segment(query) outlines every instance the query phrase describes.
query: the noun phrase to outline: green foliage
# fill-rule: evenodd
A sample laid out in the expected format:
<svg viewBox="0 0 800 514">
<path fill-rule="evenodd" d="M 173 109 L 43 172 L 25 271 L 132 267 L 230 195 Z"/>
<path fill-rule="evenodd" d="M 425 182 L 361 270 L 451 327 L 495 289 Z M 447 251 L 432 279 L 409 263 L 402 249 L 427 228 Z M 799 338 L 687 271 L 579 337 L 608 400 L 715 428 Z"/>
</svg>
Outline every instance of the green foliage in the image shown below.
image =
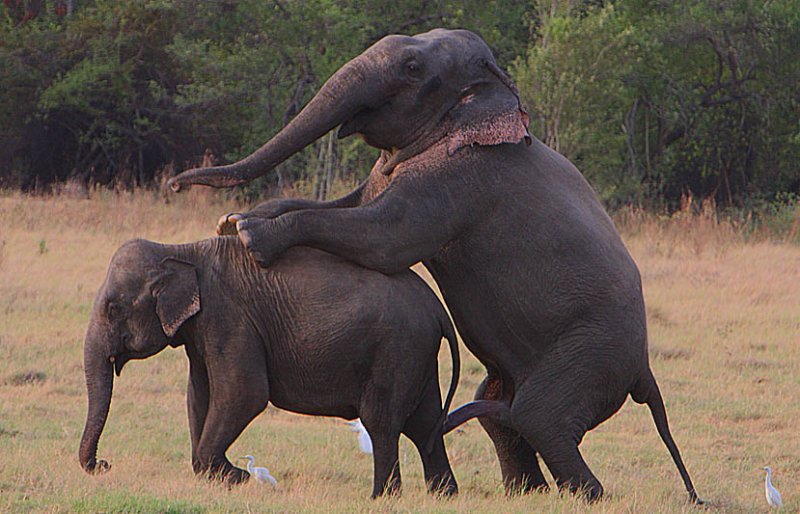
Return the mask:
<svg viewBox="0 0 800 514">
<path fill-rule="evenodd" d="M 531 108 L 533 132 L 547 144 L 571 159 L 607 199 L 622 196 L 635 187 L 636 176 L 625 171 L 625 129 L 621 130 L 623 116 L 635 93 L 620 79 L 630 72 L 633 64 L 632 39 L 633 30 L 611 5 L 590 11 L 585 16 L 576 16 L 574 11 L 565 10 L 543 20 L 536 37 L 526 56 L 517 61 L 512 72 L 521 91 L 523 102 Z"/>
<path fill-rule="evenodd" d="M 746 0 L 653 2 L 642 0 L 607 2 L 602 6 L 571 5 L 543 13 L 527 54 L 515 64 L 514 75 L 535 115 L 534 130 L 550 145 L 576 162 L 610 205 L 634 202 L 677 207 L 683 195 L 714 199 L 718 205 L 748 207 L 751 198 L 777 199 L 777 193 L 800 190 L 798 131 L 800 118 L 797 84 L 800 78 L 800 8 L 791 0 L 764 3 Z"/>
<path fill-rule="evenodd" d="M 198 2 L 192 0 L 98 1 L 79 2 L 71 16 L 58 16 L 49 8 L 26 20 L 10 6 L 0 6 L 0 88 L 10 93 L 0 98 L 0 185 L 29 188 L 74 176 L 83 181 L 126 186 L 154 184 L 166 166 L 179 169 L 204 162 L 227 162 L 252 152 L 295 115 L 334 70 L 388 33 L 418 33 L 439 26 L 468 26 L 483 34 L 500 55 L 510 60 L 525 46 L 528 34 L 523 15 L 530 2 L 491 2 L 491 10 L 478 0 L 464 2 L 430 1 L 383 2 L 314 0 L 265 2 L 257 0 Z M 321 176 L 321 155 L 337 179 L 364 178 L 377 153 L 359 142 L 334 142 L 330 149 L 314 144 L 244 193 L 249 196 L 271 186 L 288 187 L 298 179 L 313 183 L 320 192 L 319 181 L 335 178 Z"/>
<path fill-rule="evenodd" d="M 80 0 L 68 16 L 58 0 L 0 3 L 0 186 L 32 189 L 69 178 L 125 187 L 158 185 L 165 175 L 194 165 L 230 162 L 257 149 L 293 117 L 337 68 L 388 33 L 419 33 L 438 26 L 468 28 L 482 35 L 517 82 L 537 136 L 577 164 L 609 206 L 633 203 L 677 208 L 683 195 L 712 200 L 724 208 L 792 204 L 779 194 L 800 192 L 800 42 L 800 8 L 795 0 L 678 0 L 673 2 L 642 0 L 468 0 L 460 2 L 441 0 L 368 1 L 364 0 L 255 0 L 199 2 L 192 0 Z M 333 184 L 352 183 L 365 177 L 377 153 L 357 139 L 339 141 L 323 137 L 267 176 L 239 190 L 238 195 L 249 200 L 283 188 L 320 198 L 334 194 Z"/>
</svg>

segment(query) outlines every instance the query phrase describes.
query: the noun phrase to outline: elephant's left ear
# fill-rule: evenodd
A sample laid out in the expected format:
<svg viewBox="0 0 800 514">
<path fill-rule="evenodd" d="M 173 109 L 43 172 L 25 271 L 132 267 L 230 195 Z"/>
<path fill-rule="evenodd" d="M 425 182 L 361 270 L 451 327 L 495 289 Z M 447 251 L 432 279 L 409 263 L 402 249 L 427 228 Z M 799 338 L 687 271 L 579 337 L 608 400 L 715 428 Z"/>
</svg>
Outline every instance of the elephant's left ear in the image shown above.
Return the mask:
<svg viewBox="0 0 800 514">
<path fill-rule="evenodd" d="M 488 60 L 483 62 L 487 71 L 498 80 L 505 101 L 499 102 L 494 98 L 487 102 L 485 98 L 481 98 L 481 93 L 470 94 L 469 90 L 455 109 L 474 110 L 475 116 L 467 116 L 468 122 L 460 124 L 459 129 L 450 134 L 447 141 L 447 150 L 449 155 L 453 155 L 460 148 L 473 145 L 488 146 L 502 144 L 514 144 L 524 141 L 529 145 L 533 142 L 528 130 L 529 122 L 529 115 L 521 103 L 518 90 L 509 76 L 492 61 Z M 484 109 L 483 105 L 494 105 L 497 107 Z"/>
<path fill-rule="evenodd" d="M 476 121 L 450 134 L 447 140 L 447 153 L 451 156 L 462 147 L 475 145 L 488 146 L 503 144 L 515 144 L 524 140 L 526 144 L 531 145 L 531 137 L 527 129 L 528 123 L 528 115 L 523 109 L 513 109 L 508 111 L 497 113 L 487 118 Z"/>
<path fill-rule="evenodd" d="M 199 285 L 195 266 L 188 262 L 173 258 L 166 258 L 160 262 L 156 278 L 152 285 L 151 290 L 156 302 L 156 312 L 165 334 L 172 339 L 182 324 L 200 311 L 200 300 Z"/>
</svg>

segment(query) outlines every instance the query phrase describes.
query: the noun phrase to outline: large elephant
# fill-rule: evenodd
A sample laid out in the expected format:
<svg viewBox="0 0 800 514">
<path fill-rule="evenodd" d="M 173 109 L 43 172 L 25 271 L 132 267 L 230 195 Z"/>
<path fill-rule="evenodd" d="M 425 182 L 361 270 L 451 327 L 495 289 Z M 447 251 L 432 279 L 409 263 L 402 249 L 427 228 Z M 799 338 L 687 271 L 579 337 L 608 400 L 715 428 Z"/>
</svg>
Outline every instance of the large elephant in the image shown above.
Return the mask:
<svg viewBox="0 0 800 514">
<path fill-rule="evenodd" d="M 415 36 L 388 35 L 338 70 L 299 114 L 271 140 L 247 158 L 232 165 L 186 171 L 170 181 L 174 191 L 187 184 L 236 185 L 263 174 L 337 125 L 340 138 L 355 133 L 382 152 L 367 181 L 352 193 L 334 202 L 283 200 L 267 202 L 248 213 L 222 217 L 220 231 L 236 230 L 259 264 L 267 266 L 290 246 L 303 245 L 325 250 L 369 268 L 392 274 L 422 260 L 437 282 L 466 346 L 487 366 L 488 374 L 476 398 L 503 402 L 511 413 L 504 424 L 484 415 L 480 420 L 494 443 L 508 490 L 529 490 L 547 486 L 535 455 L 540 454 L 561 488 L 584 489 L 590 498 L 598 498 L 604 491 L 577 448 L 585 433 L 616 413 L 629 393 L 638 403 L 646 403 L 680 473 L 692 502 L 698 498 L 668 428 L 664 405 L 648 361 L 646 319 L 639 271 L 589 184 L 569 161 L 528 134 L 528 120 L 512 81 L 499 68 L 483 39 L 468 31 L 439 29 Z"/>
<path fill-rule="evenodd" d="M 458 381 L 459 353 L 452 323 L 440 302 L 426 284 L 411 271 L 389 277 L 316 249 L 295 249 L 268 270 L 259 268 L 236 237 L 226 237 L 173 247 L 136 239 L 122 246 L 113 257 L 105 282 L 97 294 L 85 343 L 84 361 L 89 407 L 79 451 L 79 463 L 88 473 L 109 468 L 107 462 L 96 460 L 97 447 L 110 407 L 114 370 L 118 375 L 127 361 L 152 356 L 168 346 L 184 346 L 189 359 L 188 409 L 194 472 L 234 483 L 248 480 L 249 473 L 230 464 L 224 453 L 243 430 L 271 402 L 277 407 L 305 414 L 360 418 L 372 439 L 374 451 L 374 496 L 399 490 L 398 437 L 403 432 L 414 442 L 422 458 L 425 479 L 432 492 L 451 494 L 458 491 L 442 441 L 442 426 Z M 449 340 L 454 369 L 443 412 L 437 369 L 437 356 L 442 337 Z"/>
</svg>

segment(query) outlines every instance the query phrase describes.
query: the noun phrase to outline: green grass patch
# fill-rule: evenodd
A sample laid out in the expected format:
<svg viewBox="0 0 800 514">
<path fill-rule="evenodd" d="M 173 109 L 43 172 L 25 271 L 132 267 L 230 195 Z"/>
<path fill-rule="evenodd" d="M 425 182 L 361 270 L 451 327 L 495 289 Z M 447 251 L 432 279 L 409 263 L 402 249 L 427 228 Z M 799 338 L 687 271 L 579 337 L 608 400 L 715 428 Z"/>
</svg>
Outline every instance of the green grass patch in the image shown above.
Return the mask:
<svg viewBox="0 0 800 514">
<path fill-rule="evenodd" d="M 133 494 L 123 491 L 114 491 L 74 501 L 71 505 L 71 512 L 92 514 L 100 512 L 110 514 L 188 514 L 205 512 L 204 508 L 186 501 L 155 497 L 144 494 Z"/>
</svg>

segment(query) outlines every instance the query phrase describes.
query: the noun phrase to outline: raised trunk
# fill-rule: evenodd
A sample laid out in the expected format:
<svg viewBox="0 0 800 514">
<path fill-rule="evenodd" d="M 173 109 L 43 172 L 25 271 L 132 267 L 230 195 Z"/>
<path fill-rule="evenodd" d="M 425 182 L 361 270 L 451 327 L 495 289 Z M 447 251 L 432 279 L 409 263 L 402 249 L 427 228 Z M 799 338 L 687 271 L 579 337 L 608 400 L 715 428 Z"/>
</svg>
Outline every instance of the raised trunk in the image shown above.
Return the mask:
<svg viewBox="0 0 800 514">
<path fill-rule="evenodd" d="M 244 183 L 263 175 L 288 158 L 329 131 L 347 121 L 361 110 L 379 108 L 385 94 L 380 86 L 382 73 L 362 55 L 350 61 L 333 75 L 299 114 L 274 137 L 251 155 L 235 163 L 224 166 L 191 169 L 171 178 L 168 184 L 176 192 L 186 185 L 199 184 L 215 187 L 228 187 Z"/>
<path fill-rule="evenodd" d="M 84 349 L 84 365 L 88 399 L 88 412 L 79 450 L 79 460 L 82 467 L 85 471 L 91 473 L 103 471 L 109 467 L 108 462 L 96 460 L 98 442 L 108 416 L 113 386 L 113 367 L 101 341 L 95 336 L 90 328 Z"/>
</svg>

